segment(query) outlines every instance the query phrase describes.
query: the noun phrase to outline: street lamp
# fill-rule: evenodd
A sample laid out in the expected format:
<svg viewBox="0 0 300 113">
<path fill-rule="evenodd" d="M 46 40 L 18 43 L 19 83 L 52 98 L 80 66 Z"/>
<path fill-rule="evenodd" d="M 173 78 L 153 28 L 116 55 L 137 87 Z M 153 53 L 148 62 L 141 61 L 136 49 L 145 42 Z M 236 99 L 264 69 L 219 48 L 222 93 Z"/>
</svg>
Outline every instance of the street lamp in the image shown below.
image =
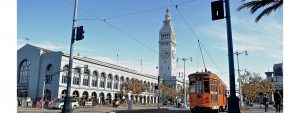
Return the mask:
<svg viewBox="0 0 300 113">
<path fill-rule="evenodd" d="M 185 88 L 186 83 L 184 82 L 186 82 L 185 71 L 185 62 L 186 60 L 190 60 L 192 63 L 192 57 L 190 57 L 188 58 L 177 58 L 177 63 L 178 61 L 178 59 L 182 60 L 184 63 L 184 79 L 183 83 L 184 91 L 184 107 L 187 107 L 187 101 L 186 98 L 187 100 L 186 93 L 186 86 Z"/>
<path fill-rule="evenodd" d="M 234 53 L 237 57 L 238 70 L 238 74 L 239 86 L 239 90 L 240 104 L 242 107 L 244 106 L 242 92 L 241 82 L 240 73 L 241 70 L 239 68 L 239 61 L 238 56 L 241 54 L 245 53 L 246 57 L 248 54 L 246 49 L 245 51 L 239 52 L 237 51 Z"/>
</svg>

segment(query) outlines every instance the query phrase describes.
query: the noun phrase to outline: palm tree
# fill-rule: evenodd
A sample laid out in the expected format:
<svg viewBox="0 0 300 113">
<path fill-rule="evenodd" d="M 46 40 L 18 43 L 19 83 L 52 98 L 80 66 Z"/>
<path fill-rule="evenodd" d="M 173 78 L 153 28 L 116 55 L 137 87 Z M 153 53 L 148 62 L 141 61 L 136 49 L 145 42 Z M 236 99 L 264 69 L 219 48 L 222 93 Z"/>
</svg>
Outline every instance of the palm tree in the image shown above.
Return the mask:
<svg viewBox="0 0 300 113">
<path fill-rule="evenodd" d="M 243 4 L 239 7 L 238 8 L 237 10 L 239 11 L 246 8 L 251 8 L 250 13 L 251 11 L 251 14 L 255 13 L 257 10 L 262 8 L 267 7 L 256 17 L 255 22 L 258 22 L 263 16 L 268 15 L 272 12 L 277 10 L 277 9 L 283 5 L 283 0 L 253 0 L 248 2 L 247 2 Z M 244 2 L 247 0 L 242 0 L 240 1 Z"/>
</svg>

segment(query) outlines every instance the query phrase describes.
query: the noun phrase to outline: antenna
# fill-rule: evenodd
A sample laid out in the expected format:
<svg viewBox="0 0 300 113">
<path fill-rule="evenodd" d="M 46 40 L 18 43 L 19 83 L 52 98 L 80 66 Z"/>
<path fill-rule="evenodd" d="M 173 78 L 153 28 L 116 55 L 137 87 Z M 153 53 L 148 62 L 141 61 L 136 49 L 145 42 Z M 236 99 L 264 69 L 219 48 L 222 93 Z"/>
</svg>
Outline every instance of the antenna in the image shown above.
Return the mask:
<svg viewBox="0 0 300 113">
<path fill-rule="evenodd" d="M 119 50 L 118 48 L 117 55 L 117 66 L 118 64 L 118 58 L 119 54 L 118 56 Z"/>
</svg>

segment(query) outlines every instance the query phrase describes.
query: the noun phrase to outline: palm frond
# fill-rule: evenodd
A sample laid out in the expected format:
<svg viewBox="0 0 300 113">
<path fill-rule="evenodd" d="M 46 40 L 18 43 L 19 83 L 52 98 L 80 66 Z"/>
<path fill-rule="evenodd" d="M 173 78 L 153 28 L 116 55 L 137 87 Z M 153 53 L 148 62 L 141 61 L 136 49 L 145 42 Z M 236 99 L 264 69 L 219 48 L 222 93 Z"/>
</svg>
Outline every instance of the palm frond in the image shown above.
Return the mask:
<svg viewBox="0 0 300 113">
<path fill-rule="evenodd" d="M 283 1 L 281 0 L 280 2 L 276 3 L 273 5 L 265 9 L 256 17 L 255 21 L 256 23 L 264 16 L 268 16 L 272 11 L 276 11 L 281 5 L 282 7 Z"/>
<path fill-rule="evenodd" d="M 263 16 L 268 15 L 273 11 L 276 11 L 279 7 L 283 5 L 283 0 L 252 0 L 254 1 L 250 1 L 243 4 L 239 7 L 236 9 L 239 11 L 243 9 L 247 9 L 251 8 L 250 9 L 251 14 L 254 14 L 256 11 L 265 7 L 268 7 L 266 8 L 256 17 L 255 22 L 258 22 Z M 246 0 L 242 0 L 243 3 Z"/>
</svg>

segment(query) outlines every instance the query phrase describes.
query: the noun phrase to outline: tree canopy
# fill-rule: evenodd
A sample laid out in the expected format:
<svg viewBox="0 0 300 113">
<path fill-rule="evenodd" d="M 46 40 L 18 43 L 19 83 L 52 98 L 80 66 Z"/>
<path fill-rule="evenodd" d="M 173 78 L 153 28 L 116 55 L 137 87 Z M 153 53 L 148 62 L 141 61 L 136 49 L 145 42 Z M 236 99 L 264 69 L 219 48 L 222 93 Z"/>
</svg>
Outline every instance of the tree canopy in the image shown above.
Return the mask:
<svg viewBox="0 0 300 113">
<path fill-rule="evenodd" d="M 124 93 L 126 94 L 130 91 L 132 91 L 132 94 L 136 94 L 137 95 L 141 94 L 141 93 L 146 91 L 148 88 L 148 84 L 144 84 L 143 81 L 136 79 L 135 80 L 134 78 L 130 80 L 125 82 L 124 85 Z"/>
<path fill-rule="evenodd" d="M 242 75 L 241 76 L 241 81 L 243 93 L 243 96 L 248 100 L 252 102 L 255 101 L 257 101 L 257 96 L 258 98 L 259 93 L 264 93 L 271 94 L 275 91 L 275 87 L 274 86 L 271 82 L 266 79 L 263 79 L 259 74 L 255 73 L 254 73 L 247 72 L 246 74 Z"/>
</svg>

